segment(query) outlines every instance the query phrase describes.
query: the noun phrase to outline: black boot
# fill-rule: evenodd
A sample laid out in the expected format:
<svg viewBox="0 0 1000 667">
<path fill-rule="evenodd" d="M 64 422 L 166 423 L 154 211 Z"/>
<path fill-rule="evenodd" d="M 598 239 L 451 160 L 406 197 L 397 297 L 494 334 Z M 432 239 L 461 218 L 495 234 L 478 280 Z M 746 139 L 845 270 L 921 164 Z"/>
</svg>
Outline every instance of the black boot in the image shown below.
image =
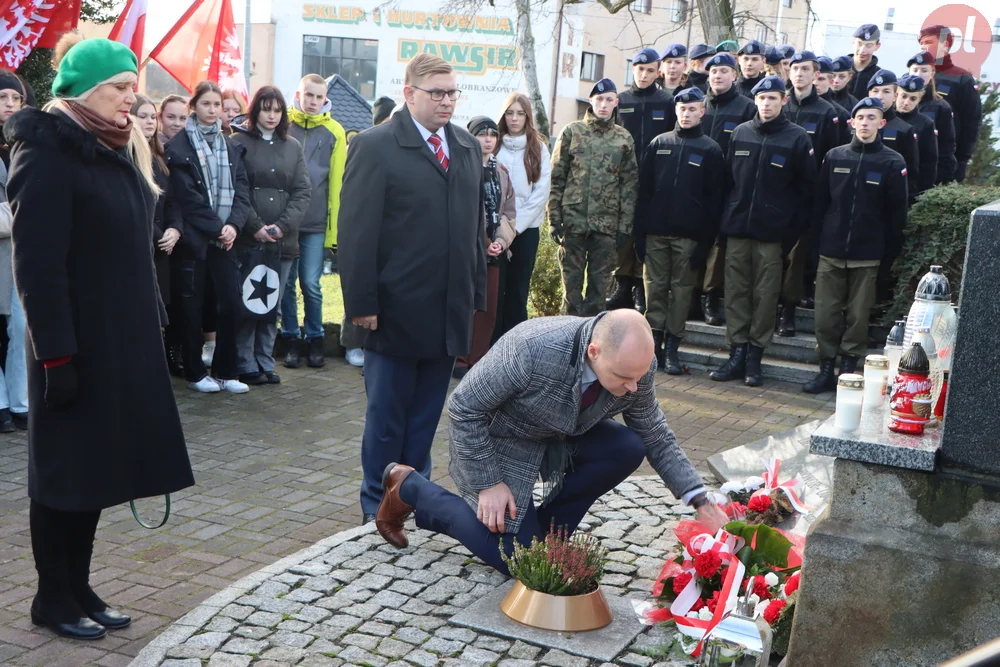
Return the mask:
<svg viewBox="0 0 1000 667">
<path fill-rule="evenodd" d="M 859 357 L 844 355 L 841 356 L 840 374 L 851 374 L 856 373 L 859 361 Z"/>
<path fill-rule="evenodd" d="M 73 596 L 70 581 L 69 551 L 72 541 L 70 533 L 73 520 L 73 514 L 56 510 L 31 501 L 29 519 L 33 554 L 38 575 L 38 589 L 31 606 L 30 615 L 33 624 L 48 627 L 61 636 L 86 640 L 99 639 L 107 634 L 106 628 L 87 617 Z"/>
<path fill-rule="evenodd" d="M 794 337 L 796 334 L 796 305 L 790 303 L 782 305 L 781 309 L 778 329 L 777 334 L 782 337 Z"/>
<path fill-rule="evenodd" d="M 324 341 L 323 337 L 319 337 L 308 340 L 307 365 L 312 368 L 319 368 L 325 366 L 324 345 Z"/>
<path fill-rule="evenodd" d="M 288 348 L 285 357 L 283 361 L 283 365 L 288 368 L 300 368 L 302 361 L 302 347 L 303 343 L 297 338 L 292 338 L 288 340 Z"/>
<path fill-rule="evenodd" d="M 659 330 L 652 330 L 654 345 L 654 352 L 657 363 L 657 368 L 662 371 L 665 367 L 665 352 L 663 348 L 664 342 L 664 332 Z"/>
<path fill-rule="evenodd" d="M 818 374 L 809 382 L 803 385 L 803 392 L 811 394 L 817 394 L 832 391 L 836 389 L 837 376 L 836 375 L 836 359 L 824 359 L 820 361 L 820 369 Z"/>
<path fill-rule="evenodd" d="M 169 342 L 165 336 L 164 343 L 166 356 L 168 364 L 168 370 L 173 377 L 185 378 L 183 363 L 183 351 L 180 343 L 173 342 Z"/>
<path fill-rule="evenodd" d="M 748 347 L 745 372 L 745 385 L 755 387 L 762 385 L 761 374 L 762 376 L 761 363 L 764 349 L 749 343 Z"/>
<path fill-rule="evenodd" d="M 643 280 L 641 279 L 635 279 L 634 282 L 635 285 L 634 290 L 634 306 L 637 311 L 644 314 L 646 310 L 646 298 Z"/>
<path fill-rule="evenodd" d="M 725 317 L 718 293 L 714 291 L 708 294 L 704 301 L 704 318 L 706 323 L 715 326 L 721 326 L 725 324 Z"/>
<path fill-rule="evenodd" d="M 677 336 L 668 335 L 665 342 L 666 354 L 666 372 L 670 375 L 682 375 L 684 371 L 678 357 L 678 352 L 681 339 Z"/>
<path fill-rule="evenodd" d="M 612 310 L 633 307 L 632 287 L 630 278 L 623 276 L 615 276 L 616 286 L 614 293 L 606 301 L 606 310 Z"/>
<path fill-rule="evenodd" d="M 715 381 L 725 382 L 745 377 L 747 348 L 748 344 L 739 344 L 731 347 L 729 360 L 722 366 L 710 374 L 710 378 Z"/>
<path fill-rule="evenodd" d="M 110 630 L 122 629 L 131 625 L 131 618 L 109 607 L 92 589 L 89 584 L 89 576 L 95 536 L 100 516 L 100 511 L 92 512 L 74 513 L 70 515 L 72 523 L 68 526 L 69 543 L 68 558 L 70 588 L 75 601 L 90 619 Z"/>
</svg>

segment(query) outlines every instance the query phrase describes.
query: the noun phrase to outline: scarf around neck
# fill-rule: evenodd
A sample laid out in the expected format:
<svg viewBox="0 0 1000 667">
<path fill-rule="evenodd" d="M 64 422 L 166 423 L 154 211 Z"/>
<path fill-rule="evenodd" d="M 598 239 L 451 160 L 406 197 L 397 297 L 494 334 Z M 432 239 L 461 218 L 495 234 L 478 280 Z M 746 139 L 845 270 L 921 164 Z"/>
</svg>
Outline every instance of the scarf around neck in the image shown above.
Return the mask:
<svg viewBox="0 0 1000 667">
<path fill-rule="evenodd" d="M 72 117 L 85 129 L 93 134 L 104 144 L 114 150 L 119 150 L 128 145 L 132 131 L 132 120 L 130 115 L 125 126 L 121 127 L 112 121 L 109 121 L 88 107 L 75 101 L 65 101 L 64 110 L 68 110 Z"/>
<path fill-rule="evenodd" d="M 196 153 L 203 176 L 206 182 L 210 205 L 224 223 L 228 220 L 235 197 L 229 158 L 227 141 L 221 135 L 222 127 L 221 120 L 210 126 L 205 126 L 198 123 L 193 113 L 187 120 L 185 131 Z"/>
</svg>

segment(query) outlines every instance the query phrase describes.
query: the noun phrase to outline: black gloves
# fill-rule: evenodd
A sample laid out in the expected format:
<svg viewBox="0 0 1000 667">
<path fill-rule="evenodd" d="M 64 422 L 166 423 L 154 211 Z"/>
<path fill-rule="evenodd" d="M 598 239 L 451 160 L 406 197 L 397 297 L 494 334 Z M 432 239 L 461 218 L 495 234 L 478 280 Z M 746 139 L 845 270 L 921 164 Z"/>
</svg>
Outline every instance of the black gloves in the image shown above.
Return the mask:
<svg viewBox="0 0 1000 667">
<path fill-rule="evenodd" d="M 72 361 L 45 369 L 45 403 L 50 409 L 57 410 L 66 407 L 75 399 L 78 389 L 78 378 Z"/>
</svg>

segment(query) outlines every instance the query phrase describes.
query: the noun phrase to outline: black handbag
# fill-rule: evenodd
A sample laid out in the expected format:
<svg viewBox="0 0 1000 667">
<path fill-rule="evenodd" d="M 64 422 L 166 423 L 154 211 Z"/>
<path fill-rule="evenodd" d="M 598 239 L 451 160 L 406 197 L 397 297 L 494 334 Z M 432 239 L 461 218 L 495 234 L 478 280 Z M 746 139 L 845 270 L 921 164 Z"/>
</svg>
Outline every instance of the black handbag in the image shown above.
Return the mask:
<svg viewBox="0 0 1000 667">
<path fill-rule="evenodd" d="M 260 243 L 246 251 L 240 258 L 239 279 L 243 318 L 271 323 L 277 322 L 280 288 L 280 264 L 281 242 L 268 244 L 273 250 Z"/>
</svg>

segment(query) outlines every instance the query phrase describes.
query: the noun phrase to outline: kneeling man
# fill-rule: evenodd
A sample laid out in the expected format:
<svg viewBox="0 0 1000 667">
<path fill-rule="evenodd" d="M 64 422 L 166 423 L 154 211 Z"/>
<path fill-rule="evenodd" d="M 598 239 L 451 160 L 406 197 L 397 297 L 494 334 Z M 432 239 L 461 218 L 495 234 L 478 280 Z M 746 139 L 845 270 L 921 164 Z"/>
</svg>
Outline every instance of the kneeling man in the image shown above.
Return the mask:
<svg viewBox="0 0 1000 667">
<path fill-rule="evenodd" d="M 539 318 L 523 323 L 505 335 L 471 371 L 453 393 L 448 404 L 451 423 L 450 473 L 462 496 L 452 494 L 403 465 L 389 464 L 383 475 L 384 496 L 375 519 L 378 532 L 391 544 L 401 549 L 409 544 L 402 523 L 414 511 L 417 527 L 453 536 L 481 560 L 507 574 L 499 548 L 511 554 L 515 540 L 527 546 L 534 537 L 543 538 L 552 523 L 575 530 L 593 502 L 631 475 L 646 457 L 674 495 L 697 510 L 698 518 L 715 530 L 727 521 L 724 512 L 711 502 L 698 473 L 679 446 L 656 400 L 653 335 L 645 318 L 633 309 L 604 312 L 592 318 L 564 317 Z M 542 501 L 536 508 L 532 496 L 534 484 L 540 477 L 544 484 Z M 621 413 L 625 426 L 612 420 Z"/>
</svg>

